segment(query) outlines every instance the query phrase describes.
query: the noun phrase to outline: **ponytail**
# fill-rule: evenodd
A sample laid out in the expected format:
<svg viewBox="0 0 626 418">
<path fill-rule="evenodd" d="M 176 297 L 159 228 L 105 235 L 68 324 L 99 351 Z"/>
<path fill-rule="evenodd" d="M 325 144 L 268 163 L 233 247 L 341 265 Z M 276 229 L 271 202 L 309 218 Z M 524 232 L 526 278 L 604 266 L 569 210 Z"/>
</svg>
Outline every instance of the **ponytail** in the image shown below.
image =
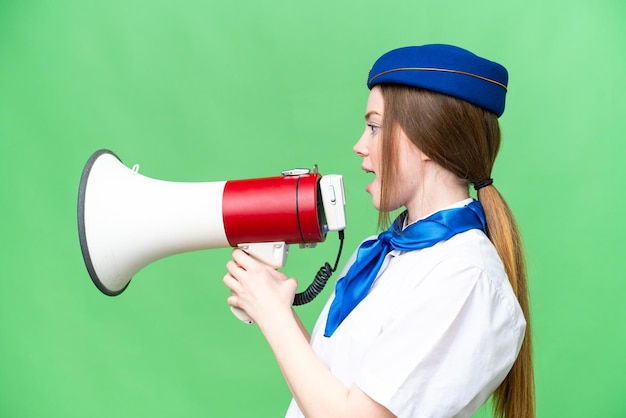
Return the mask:
<svg viewBox="0 0 626 418">
<path fill-rule="evenodd" d="M 505 379 L 495 391 L 493 397 L 493 410 L 496 418 L 535 418 L 535 393 L 532 354 L 530 316 L 528 290 L 525 265 L 519 231 L 511 210 L 497 189 L 493 185 L 480 188 L 477 193 L 485 213 L 489 237 L 503 262 L 508 277 L 526 320 L 527 324 L 521 348 L 517 358 Z"/>
</svg>

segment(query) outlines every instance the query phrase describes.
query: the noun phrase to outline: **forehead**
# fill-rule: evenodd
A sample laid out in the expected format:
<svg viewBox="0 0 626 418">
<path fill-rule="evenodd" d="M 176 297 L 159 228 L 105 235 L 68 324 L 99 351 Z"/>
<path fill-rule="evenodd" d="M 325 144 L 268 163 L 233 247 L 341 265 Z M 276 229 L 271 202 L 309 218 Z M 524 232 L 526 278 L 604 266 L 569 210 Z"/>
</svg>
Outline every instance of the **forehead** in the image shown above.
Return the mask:
<svg viewBox="0 0 626 418">
<path fill-rule="evenodd" d="M 384 109 L 384 99 L 382 93 L 382 89 L 378 86 L 374 86 L 371 90 L 367 102 L 366 115 L 373 113 L 377 113 L 382 116 Z"/>
</svg>

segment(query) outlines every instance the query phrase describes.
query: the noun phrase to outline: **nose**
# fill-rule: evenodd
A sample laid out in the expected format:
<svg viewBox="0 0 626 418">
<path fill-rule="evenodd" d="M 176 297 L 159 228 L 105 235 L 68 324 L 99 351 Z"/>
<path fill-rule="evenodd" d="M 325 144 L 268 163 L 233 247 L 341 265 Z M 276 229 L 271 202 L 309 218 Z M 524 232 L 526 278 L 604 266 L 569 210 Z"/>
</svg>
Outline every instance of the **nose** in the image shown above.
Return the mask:
<svg viewBox="0 0 626 418">
<path fill-rule="evenodd" d="M 368 156 L 369 152 L 366 142 L 364 139 L 365 135 L 365 133 L 364 133 L 353 147 L 353 151 L 358 155 L 362 157 Z"/>
</svg>

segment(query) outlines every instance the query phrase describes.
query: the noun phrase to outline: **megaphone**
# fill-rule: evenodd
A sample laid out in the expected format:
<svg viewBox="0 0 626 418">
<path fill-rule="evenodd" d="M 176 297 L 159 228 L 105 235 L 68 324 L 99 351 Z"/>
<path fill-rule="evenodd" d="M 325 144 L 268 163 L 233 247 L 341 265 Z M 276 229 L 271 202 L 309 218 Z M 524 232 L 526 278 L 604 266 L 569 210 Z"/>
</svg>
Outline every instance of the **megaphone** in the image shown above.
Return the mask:
<svg viewBox="0 0 626 418">
<path fill-rule="evenodd" d="M 139 174 L 139 165 L 127 168 L 113 152 L 103 149 L 92 154 L 85 165 L 81 176 L 78 197 L 78 227 L 81 250 L 87 270 L 93 282 L 102 293 L 114 297 L 123 292 L 137 272 L 154 261 L 177 253 L 212 248 L 239 247 L 274 268 L 279 268 L 285 265 L 289 244 L 298 244 L 302 247 L 311 247 L 325 240 L 328 231 L 340 231 L 341 239 L 346 225 L 344 208 L 345 200 L 342 175 L 320 175 L 317 170 L 297 169 L 283 171 L 280 176 L 240 180 L 209 182 L 175 182 L 153 179 Z M 235 311 L 236 315 L 246 322 L 251 322 L 244 313 Z"/>
</svg>

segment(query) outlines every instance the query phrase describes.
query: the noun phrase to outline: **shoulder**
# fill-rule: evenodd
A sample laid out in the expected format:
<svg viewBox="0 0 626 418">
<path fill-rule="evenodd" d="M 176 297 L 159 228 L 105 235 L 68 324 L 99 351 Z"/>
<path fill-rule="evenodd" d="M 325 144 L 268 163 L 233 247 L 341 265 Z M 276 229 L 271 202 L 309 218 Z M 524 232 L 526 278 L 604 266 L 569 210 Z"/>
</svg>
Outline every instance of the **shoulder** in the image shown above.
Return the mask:
<svg viewBox="0 0 626 418">
<path fill-rule="evenodd" d="M 471 311 L 487 311 L 507 321 L 516 335 L 523 333 L 525 326 L 525 321 L 517 300 L 509 281 L 502 262 L 494 246 L 485 234 L 478 230 L 472 230 L 457 235 L 449 240 L 423 250 L 400 253 L 390 262 L 387 272 L 390 278 L 380 277 L 385 284 L 396 287 L 397 301 L 406 300 L 406 304 L 398 304 L 397 310 L 429 312 L 429 315 L 441 315 L 443 309 L 452 314 Z M 432 304 L 428 301 L 439 301 Z"/>
<path fill-rule="evenodd" d="M 495 248 L 489 239 L 481 230 L 471 230 L 456 235 L 450 239 L 439 243 L 432 247 L 417 251 L 406 252 L 397 254 L 398 263 L 404 265 L 408 268 L 413 269 L 417 266 L 421 276 L 435 275 L 442 278 L 449 277 L 467 276 L 478 277 L 488 280 L 498 287 L 509 282 L 508 281 L 503 264 Z"/>
</svg>

